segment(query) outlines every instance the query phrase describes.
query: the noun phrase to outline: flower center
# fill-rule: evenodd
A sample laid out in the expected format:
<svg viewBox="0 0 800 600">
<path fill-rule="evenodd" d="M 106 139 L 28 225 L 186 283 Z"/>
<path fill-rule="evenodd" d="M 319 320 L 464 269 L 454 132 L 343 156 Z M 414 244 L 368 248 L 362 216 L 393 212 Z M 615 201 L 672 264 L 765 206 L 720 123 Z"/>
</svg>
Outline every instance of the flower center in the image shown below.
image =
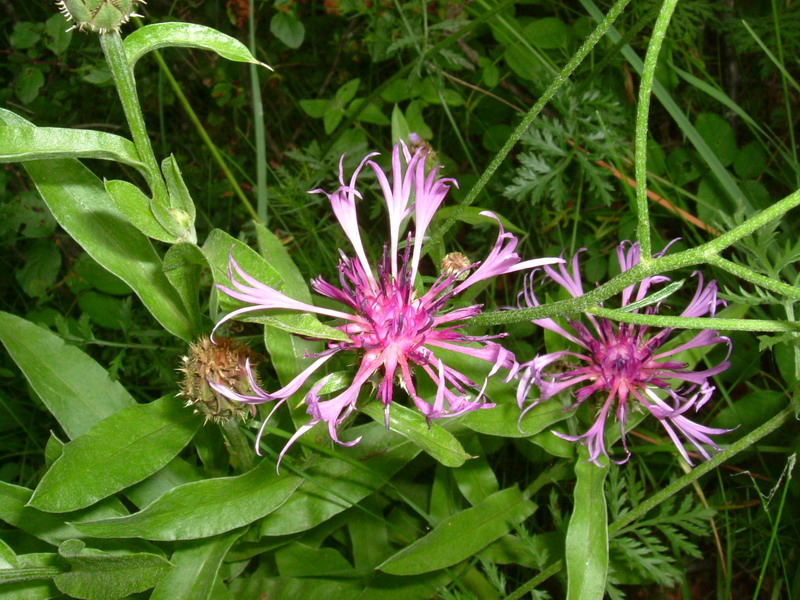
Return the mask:
<svg viewBox="0 0 800 600">
<path fill-rule="evenodd" d="M 601 369 L 607 380 L 622 378 L 629 380 L 635 380 L 641 371 L 642 362 L 636 347 L 632 342 L 621 341 L 609 345 L 604 353 L 598 356 Z"/>
</svg>

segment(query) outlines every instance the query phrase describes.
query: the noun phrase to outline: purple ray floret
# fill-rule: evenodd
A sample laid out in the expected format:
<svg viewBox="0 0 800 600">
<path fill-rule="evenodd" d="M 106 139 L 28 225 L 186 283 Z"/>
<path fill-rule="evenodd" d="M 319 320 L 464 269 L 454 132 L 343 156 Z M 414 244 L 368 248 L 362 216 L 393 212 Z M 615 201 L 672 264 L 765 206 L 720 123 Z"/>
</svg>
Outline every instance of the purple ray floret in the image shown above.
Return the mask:
<svg viewBox="0 0 800 600">
<path fill-rule="evenodd" d="M 598 465 L 601 454 L 609 458 L 604 439 L 607 418 L 612 415 L 619 424 L 626 457 L 617 463 L 625 463 L 630 456 L 626 441 L 626 427 L 630 408 L 639 406 L 658 419 L 684 459 L 693 464 L 681 440 L 681 436 L 705 458 L 710 458 L 704 444 L 720 450 L 711 437 L 729 431 L 704 426 L 689 419 L 686 415 L 701 408 L 715 391 L 708 379 L 731 366 L 727 358 L 715 366 L 704 370 L 689 370 L 688 364 L 671 358 L 685 350 L 724 343 L 730 356 L 731 340 L 712 330 L 702 330 L 687 342 L 662 349 L 673 331 L 668 327 L 654 332 L 648 326 L 614 322 L 587 314 L 588 326 L 579 320 L 567 319 L 567 328 L 552 319 L 538 319 L 535 323 L 566 338 L 572 348 L 538 356 L 521 365 L 517 398 L 523 416 L 534 407 L 561 392 L 573 388 L 575 401 L 570 409 L 576 408 L 594 394 L 600 401 L 595 423 L 584 433 L 575 437 L 553 432 L 567 440 L 580 442 L 588 447 L 590 460 Z M 701 273 L 694 273 L 698 281 L 696 294 L 680 316 L 689 317 L 713 316 L 722 301 L 717 299 L 716 281 L 705 284 Z M 579 268 L 579 253 L 573 257 L 570 270 L 565 264 L 544 267 L 545 276 L 561 285 L 572 297 L 584 294 Z M 623 290 L 620 301 L 623 307 L 646 298 L 654 286 L 670 280 L 664 276 L 652 276 Z M 627 271 L 639 262 L 639 245 L 622 242 L 617 251 L 621 271 Z M 520 303 L 531 307 L 540 305 L 534 291 L 534 272 L 526 276 L 524 291 L 520 294 Z M 539 397 L 526 405 L 529 393 L 534 386 L 539 387 Z M 659 304 L 644 307 L 644 314 L 657 314 Z"/>
<path fill-rule="evenodd" d="M 347 341 L 328 341 L 326 350 L 312 357 L 314 361 L 282 389 L 271 393 L 262 389 L 251 375 L 252 395 L 242 396 L 231 390 L 217 390 L 232 399 L 251 404 L 276 402 L 271 414 L 306 383 L 329 359 L 342 352 L 355 352 L 360 361 L 349 387 L 329 399 L 320 397 L 328 376 L 321 377 L 304 397 L 310 420 L 296 432 L 282 450 L 280 459 L 297 439 L 318 423 L 326 422 L 331 439 L 345 446 L 360 441 L 341 442 L 337 428 L 354 411 L 361 389 L 368 381 L 377 381 L 376 397 L 384 406 L 387 427 L 396 384 L 400 385 L 427 420 L 456 416 L 480 408 L 493 407 L 484 397 L 485 382 L 480 386 L 459 371 L 446 365 L 437 355 L 438 350 L 456 351 L 491 363 L 490 377 L 503 368 L 511 378 L 519 367 L 512 353 L 494 340 L 506 334 L 479 336 L 462 334 L 463 321 L 481 313 L 481 304 L 447 310 L 448 301 L 475 283 L 506 273 L 563 262 L 557 258 L 522 261 L 515 251 L 517 241 L 491 212 L 482 213 L 498 222 L 500 233 L 487 259 L 453 273 L 444 271 L 427 290 L 421 289 L 418 276 L 424 237 L 433 217 L 455 180 L 437 178 L 439 168 L 428 169 L 424 147 L 412 155 L 403 144 L 394 146 L 389 177 L 368 154 L 346 182 L 341 158 L 339 172 L 340 187 L 331 194 L 319 189 L 311 192 L 327 195 L 335 215 L 352 246 L 355 257 L 340 253 L 338 286 L 317 277 L 311 281 L 314 292 L 343 304 L 344 311 L 322 308 L 295 300 L 247 275 L 231 254 L 229 265 L 230 286 L 217 286 L 222 292 L 246 305 L 224 316 L 217 325 L 249 312 L 276 309 L 310 312 L 339 320 L 337 328 L 347 336 Z M 359 232 L 356 203 L 363 196 L 357 188 L 359 174 L 367 165 L 374 171 L 388 209 L 390 236 L 373 272 Z M 418 395 L 415 374 L 423 372 L 435 383 L 437 391 L 432 404 Z M 398 250 L 404 229 L 409 229 L 404 250 Z"/>
</svg>

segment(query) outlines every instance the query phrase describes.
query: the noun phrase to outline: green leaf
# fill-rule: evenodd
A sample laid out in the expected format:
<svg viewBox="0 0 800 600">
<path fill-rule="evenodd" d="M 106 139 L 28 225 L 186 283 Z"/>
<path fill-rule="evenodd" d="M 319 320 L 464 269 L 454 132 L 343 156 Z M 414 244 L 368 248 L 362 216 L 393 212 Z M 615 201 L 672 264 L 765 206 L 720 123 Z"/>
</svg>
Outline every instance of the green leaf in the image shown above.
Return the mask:
<svg viewBox="0 0 800 600">
<path fill-rule="evenodd" d="M 34 298 L 41 298 L 47 295 L 48 289 L 55 284 L 61 265 L 61 254 L 59 248 L 49 239 L 38 239 L 24 253 L 26 262 L 24 267 L 16 272 L 16 278 L 25 293 Z"/>
<path fill-rule="evenodd" d="M 15 556 L 13 552 L 4 542 L 0 542 L 3 549 L 0 567 L 0 600 L 46 600 L 61 595 L 50 579 L 55 575 L 64 571 L 64 567 L 56 553 L 38 553 Z M 8 563 L 9 559 L 13 565 Z"/>
<path fill-rule="evenodd" d="M 389 418 L 389 428 L 407 438 L 440 463 L 449 467 L 458 467 L 471 457 L 452 434 L 435 423 L 428 424 L 424 416 L 420 413 L 397 403 L 392 403 Z M 383 426 L 385 422 L 385 414 L 381 405 L 377 402 L 370 402 L 359 410 Z"/>
<path fill-rule="evenodd" d="M 63 16 L 53 14 L 45 23 L 45 40 L 44 45 L 55 54 L 61 56 L 68 48 L 72 38 L 72 31 L 68 31 L 64 26 L 65 25 Z"/>
<path fill-rule="evenodd" d="M 735 134 L 730 124 L 724 119 L 718 115 L 713 113 L 700 113 L 695 122 L 695 127 L 697 131 L 702 137 L 723 166 L 727 166 L 734 162 L 737 152 Z"/>
<path fill-rule="evenodd" d="M 32 490 L 0 481 L 0 520 L 1 520 L 50 544 L 57 545 L 67 539 L 84 537 L 72 526 L 81 520 L 101 519 L 127 514 L 121 503 L 115 499 L 100 503 L 90 508 L 71 513 L 55 514 L 46 513 L 26 506 L 32 495 Z"/>
<path fill-rule="evenodd" d="M 246 46 L 237 40 L 210 27 L 188 23 L 170 22 L 147 25 L 133 32 L 125 38 L 124 43 L 125 53 L 132 68 L 139 59 L 148 52 L 167 47 L 188 47 L 212 51 L 224 58 L 232 61 L 259 64 L 268 68 L 270 67 L 254 58 Z"/>
<path fill-rule="evenodd" d="M 186 341 L 194 340 L 195 334 L 180 298 L 163 273 L 161 260 L 147 238 L 127 222 L 106 193 L 100 180 L 77 160 L 68 159 L 36 160 L 23 164 L 59 224 L 99 263 L 127 283 L 157 320 L 170 332 Z M 27 121 L 9 111 L 0 109 L 0 122 L 15 125 L 27 125 Z"/>
<path fill-rule="evenodd" d="M 360 82 L 360 78 L 354 78 L 341 86 L 335 94 L 335 99 L 339 107 L 344 108 L 356 95 Z"/>
<path fill-rule="evenodd" d="M 602 600 L 605 593 L 605 585 L 608 568 L 608 535 L 606 501 L 604 487 L 604 482 L 609 470 L 609 466 L 601 467 L 587 461 L 588 452 L 585 446 L 581 446 L 575 469 L 577 481 L 574 493 L 574 508 L 569 524 L 566 539 L 566 558 L 568 582 L 567 600 Z"/>
<path fill-rule="evenodd" d="M 477 225 L 488 224 L 496 228 L 498 223 L 495 219 L 480 214 L 485 208 L 470 206 L 463 210 L 458 219 L 458 220 L 471 225 Z M 527 232 L 509 221 L 509 220 L 495 210 L 491 210 L 498 218 L 506 231 L 518 234 L 526 234 Z M 454 212 L 456 207 L 452 206 L 439 209 L 436 213 L 436 219 L 446 220 Z"/>
<path fill-rule="evenodd" d="M 523 32 L 524 36 L 529 40 L 532 45 L 542 49 L 552 49 L 563 48 L 567 46 L 569 38 L 569 28 L 564 22 L 557 18 L 553 17 L 546 17 L 548 18 L 538 19 L 533 21 L 524 27 Z"/>
<path fill-rule="evenodd" d="M 168 189 L 170 206 L 169 211 L 174 220 L 181 229 L 178 233 L 178 241 L 187 241 L 194 244 L 197 240 L 194 224 L 196 216 L 196 208 L 174 157 L 172 155 L 162 161 L 161 169 Z"/>
<path fill-rule="evenodd" d="M 568 413 L 563 412 L 563 407 L 557 402 L 546 402 L 529 411 L 519 423 L 520 410 L 509 394 L 506 399 L 497 399 L 497 405 L 490 409 L 472 411 L 459 418 L 459 423 L 474 431 L 490 435 L 514 438 L 522 438 L 531 436 L 562 420 L 567 419 Z"/>
<path fill-rule="evenodd" d="M 341 121 L 344 115 L 344 111 L 342 109 L 334 108 L 330 108 L 323 114 L 323 121 L 324 129 L 326 134 L 331 134 Z"/>
<path fill-rule="evenodd" d="M 411 131 L 402 110 L 395 104 L 392 111 L 391 122 L 392 141 L 396 143 L 399 140 L 408 140 Z"/>
<path fill-rule="evenodd" d="M 321 351 L 323 346 L 319 341 L 306 340 L 276 327 L 271 326 L 264 329 L 265 344 L 280 381 L 285 385 L 308 365 L 307 355 Z M 305 279 L 291 258 L 286 248 L 274 234 L 262 226 L 256 225 L 257 242 L 260 253 L 278 273 L 284 283 L 284 293 L 303 302 L 312 303 L 312 298 Z"/>
<path fill-rule="evenodd" d="M 133 226 L 150 238 L 171 244 L 177 242 L 177 236 L 169 232 L 154 216 L 151 209 L 151 200 L 135 185 L 126 181 L 113 180 L 104 182 L 106 191 L 116 207 Z"/>
<path fill-rule="evenodd" d="M 330 103 L 330 100 L 318 99 L 303 99 L 299 101 L 301 109 L 307 114 L 313 118 L 323 118 Z"/>
<path fill-rule="evenodd" d="M 163 467 L 182 450 L 202 423 L 202 418 L 185 408 L 180 400 L 170 395 L 148 404 L 138 404 L 121 410 L 97 424 L 84 434 L 64 446 L 62 455 L 43 476 L 29 503 L 32 507 L 48 512 L 68 512 L 89 506 L 106 497 L 143 480 Z"/>
<path fill-rule="evenodd" d="M 0 340 L 23 373 L 31 386 L 63 428 L 69 437 L 73 439 L 83 434 L 95 423 L 136 402 L 119 383 L 110 379 L 107 372 L 91 358 L 75 347 L 67 345 L 56 335 L 15 315 L 0 312 Z"/>
<path fill-rule="evenodd" d="M 383 572 L 398 575 L 414 575 L 446 568 L 471 557 L 492 542 L 504 535 L 531 515 L 538 507 L 532 502 L 525 499 L 519 489 L 512 487 L 493 494 L 477 505 L 460 512 L 444 520 L 426 535 L 394 555 L 378 567 Z"/>
<path fill-rule="evenodd" d="M 24 104 L 28 104 L 34 101 L 38 95 L 41 88 L 45 82 L 45 78 L 40 68 L 29 65 L 23 68 L 17 77 L 15 84 L 15 92 L 20 101 Z"/>
<path fill-rule="evenodd" d="M 265 517 L 260 524 L 261 535 L 268 536 L 284 535 L 308 530 L 328 520 L 378 490 L 419 453 L 419 448 L 402 437 L 374 423 L 348 429 L 348 439 L 354 439 L 359 435 L 363 436 L 360 443 L 346 450 L 348 461 L 337 458 L 328 458 L 320 461 L 305 471 L 306 478 L 279 510 Z"/>
<path fill-rule="evenodd" d="M 232 250 L 234 258 L 244 271 L 262 283 L 284 293 L 283 280 L 277 270 L 253 250 L 240 241 L 219 230 L 213 230 L 209 235 L 202 249 L 208 260 L 216 284 L 230 287 L 231 283 L 228 276 L 228 261 Z M 273 310 L 271 314 L 267 313 L 244 315 L 241 320 L 266 324 L 291 333 L 324 339 L 347 341 L 347 336 L 338 330 L 323 324 L 314 316 L 308 313 L 284 312 L 276 314 Z M 221 293 L 219 296 L 221 308 L 226 311 L 241 307 L 242 304 Z"/>
<path fill-rule="evenodd" d="M 176 566 L 160 581 L 151 595 L 150 600 L 206 600 L 212 597 L 214 585 L 220 581 L 219 572 L 222 562 L 232 545 L 242 534 L 241 529 L 230 533 L 207 539 L 181 543 L 172 554 L 170 562 Z"/>
<path fill-rule="evenodd" d="M 101 131 L 27 126 L 0 126 L 0 162 L 21 162 L 35 160 L 63 158 L 90 158 L 115 161 L 131 166 L 146 174 L 146 169 L 140 159 L 135 145 L 129 140 L 123 137 Z"/>
<path fill-rule="evenodd" d="M 360 576 L 340 552 L 333 548 L 323 547 L 317 548 L 299 542 L 295 542 L 277 550 L 274 555 L 280 577 L 323 577 L 328 576 L 351 577 Z"/>
<path fill-rule="evenodd" d="M 348 117 L 356 116 L 356 120 L 363 122 L 384 126 L 389 125 L 391 122 L 375 103 L 369 103 L 362 110 L 361 106 L 365 99 L 361 98 L 355 98 L 350 104 L 345 112 Z"/>
<path fill-rule="evenodd" d="M 185 540 L 209 537 L 244 526 L 274 511 L 286 501 L 302 482 L 301 478 L 291 475 L 277 475 L 271 462 L 263 459 L 256 468 L 241 476 L 210 479 L 184 484 L 169 491 L 139 512 L 126 517 L 76 524 L 80 531 L 90 536 L 108 538 L 122 538 L 139 537 L 151 540 Z"/>
<path fill-rule="evenodd" d="M 304 40 L 305 32 L 305 27 L 292 12 L 278 11 L 272 18 L 270 22 L 270 32 L 287 46 L 293 49 L 298 49 Z"/>
<path fill-rule="evenodd" d="M 22 21 L 15 24 L 14 28 L 9 37 L 9 42 L 12 48 L 19 50 L 31 48 L 37 44 L 41 38 L 42 24 L 40 23 Z"/>
<path fill-rule="evenodd" d="M 84 253 L 74 262 L 72 266 L 76 275 L 93 288 L 104 293 L 116 296 L 126 296 L 132 293 L 132 289 L 120 279 L 101 266 L 88 255 Z"/>
<path fill-rule="evenodd" d="M 199 292 L 202 274 L 209 267 L 205 256 L 195 244 L 186 242 L 180 242 L 170 246 L 164 257 L 163 270 L 172 285 L 181 297 L 183 303 L 187 310 L 187 315 L 194 325 L 195 330 L 199 331 L 203 329 L 203 317 L 200 309 L 199 298 Z"/>
<path fill-rule="evenodd" d="M 59 554 L 71 567 L 70 571 L 54 576 L 53 581 L 60 591 L 73 597 L 88 600 L 117 600 L 154 587 L 172 568 L 169 562 L 160 556 L 148 553 L 136 553 L 112 554 L 84 548 L 84 544 L 79 540 L 66 540 L 59 548 Z"/>
</svg>

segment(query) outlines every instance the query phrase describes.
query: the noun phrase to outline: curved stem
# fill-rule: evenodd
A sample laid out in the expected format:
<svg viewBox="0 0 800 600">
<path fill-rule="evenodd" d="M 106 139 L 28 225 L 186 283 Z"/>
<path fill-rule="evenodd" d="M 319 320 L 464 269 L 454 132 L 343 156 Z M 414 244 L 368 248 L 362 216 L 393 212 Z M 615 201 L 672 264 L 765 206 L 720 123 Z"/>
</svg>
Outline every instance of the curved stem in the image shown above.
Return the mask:
<svg viewBox="0 0 800 600">
<path fill-rule="evenodd" d="M 648 46 L 641 78 L 637 108 L 635 132 L 635 170 L 637 217 L 638 222 L 636 236 L 641 248 L 641 260 L 645 262 L 650 261 L 652 252 L 651 245 L 649 211 L 647 192 L 647 173 L 646 169 L 647 151 L 648 118 L 654 75 L 656 69 L 658 57 L 666 32 L 670 20 L 678 0 L 665 0 L 656 21 Z"/>
</svg>

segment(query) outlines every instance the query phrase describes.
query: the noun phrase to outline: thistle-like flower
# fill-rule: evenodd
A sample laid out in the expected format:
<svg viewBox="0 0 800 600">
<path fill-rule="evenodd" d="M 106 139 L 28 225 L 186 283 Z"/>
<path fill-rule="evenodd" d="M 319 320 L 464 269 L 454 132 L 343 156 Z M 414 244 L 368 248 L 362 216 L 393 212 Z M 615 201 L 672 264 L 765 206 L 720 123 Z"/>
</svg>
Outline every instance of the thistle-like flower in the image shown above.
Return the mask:
<svg viewBox="0 0 800 600">
<path fill-rule="evenodd" d="M 74 21 L 74 23 L 67 31 L 75 29 L 82 30 L 87 29 L 102 34 L 117 30 L 129 21 L 131 17 L 141 17 L 144 16 L 135 12 L 137 3 L 146 4 L 145 0 L 59 0 L 56 4 L 59 10 L 67 21 Z"/>
<path fill-rule="evenodd" d="M 448 301 L 474 284 L 499 275 L 563 261 L 557 258 L 522 261 L 515 251 L 518 240 L 504 230 L 496 216 L 488 212 L 481 213 L 498 221 L 500 233 L 486 260 L 443 271 L 426 292 L 417 284 L 423 243 L 428 226 L 454 180 L 437 178 L 438 168 L 426 169 L 426 148 L 420 148 L 412 155 L 405 145 L 396 145 L 393 150 L 391 180 L 372 159 L 376 154 L 367 155 L 346 183 L 341 158 L 339 172 L 340 187 L 331 194 L 318 189 L 311 192 L 327 195 L 335 215 L 353 247 L 354 259 L 340 251 L 339 288 L 318 276 L 312 282 L 313 291 L 344 304 L 348 312 L 315 306 L 294 300 L 249 276 L 231 255 L 228 274 L 233 288 L 218 286 L 226 295 L 248 304 L 228 314 L 217 325 L 251 311 L 283 309 L 311 312 L 342 321 L 337 328 L 347 336 L 347 341 L 329 341 L 325 351 L 310 357 L 315 360 L 285 387 L 270 394 L 252 381 L 254 393 L 248 396 L 222 387 L 216 388 L 235 400 L 250 404 L 277 401 L 269 417 L 333 356 L 343 352 L 356 352 L 361 360 L 349 387 L 326 401 L 319 397 L 328 377 L 321 377 L 304 397 L 311 419 L 294 434 L 281 452 L 280 458 L 297 439 L 319 422 L 326 422 L 331 438 L 342 445 L 353 445 L 361 439 L 342 443 L 336 430 L 353 411 L 362 386 L 377 378 L 377 397 L 384 406 L 387 427 L 396 383 L 403 387 L 419 411 L 429 420 L 457 416 L 472 410 L 494 406 L 484 399 L 485 384 L 480 386 L 460 372 L 444 364 L 435 350 L 456 351 L 491 363 L 490 377 L 503 368 L 512 376 L 518 366 L 512 353 L 493 340 L 506 334 L 475 336 L 462 333 L 463 322 L 481 313 L 481 304 L 445 311 Z M 367 258 L 358 227 L 356 199 L 363 196 L 356 188 L 359 174 L 366 165 L 374 171 L 388 208 L 389 239 L 374 272 Z M 437 386 L 435 398 L 431 404 L 418 394 L 413 371 L 423 371 Z M 401 234 L 410 221 L 414 219 L 404 247 L 401 251 Z"/>
<path fill-rule="evenodd" d="M 709 400 L 715 389 L 708 381 L 710 377 L 725 370 L 730 364 L 726 359 L 710 369 L 691 371 L 686 363 L 676 361 L 672 357 L 686 350 L 722 343 L 727 344 L 729 357 L 731 346 L 730 340 L 712 330 L 702 330 L 689 341 L 660 350 L 673 332 L 669 327 L 652 334 L 648 326 L 614 322 L 587 314 L 591 328 L 579 320 L 567 319 L 569 328 L 562 327 L 553 319 L 538 319 L 535 323 L 564 337 L 574 349 L 541 355 L 521 365 L 517 397 L 522 414 L 568 388 L 580 385 L 574 392 L 575 402 L 568 410 L 576 408 L 596 392 L 600 399 L 597 417 L 592 427 L 582 435 L 570 436 L 553 432 L 560 437 L 587 445 L 591 461 L 597 464 L 601 454 L 608 457 L 604 439 L 606 421 L 611 412 L 619 424 L 626 457 L 617 464 L 625 463 L 630 456 L 625 437 L 629 411 L 638 405 L 658 419 L 686 461 L 693 464 L 679 438 L 678 432 L 708 460 L 710 456 L 702 444 L 720 450 L 710 436 L 728 432 L 693 422 L 685 415 L 691 410 L 697 411 Z M 722 301 L 718 300 L 716 281 L 704 285 L 702 274 L 696 273 L 698 285 L 695 295 L 681 316 L 690 317 L 713 316 Z M 570 273 L 565 265 L 559 265 L 558 270 L 548 266 L 544 267 L 545 275 L 560 285 L 574 298 L 584 294 L 577 253 L 573 258 Z M 651 286 L 670 280 L 662 276 L 653 276 L 623 290 L 621 300 L 622 307 L 646 298 Z M 623 243 L 616 249 L 622 271 L 627 271 L 639 262 L 639 245 Z M 527 275 L 520 301 L 531 307 L 539 305 L 533 286 L 535 272 Z M 541 395 L 525 408 L 529 392 L 535 384 Z M 658 304 L 645 307 L 644 314 L 656 314 L 659 308 Z M 674 387 L 670 381 L 684 382 Z"/>
</svg>

